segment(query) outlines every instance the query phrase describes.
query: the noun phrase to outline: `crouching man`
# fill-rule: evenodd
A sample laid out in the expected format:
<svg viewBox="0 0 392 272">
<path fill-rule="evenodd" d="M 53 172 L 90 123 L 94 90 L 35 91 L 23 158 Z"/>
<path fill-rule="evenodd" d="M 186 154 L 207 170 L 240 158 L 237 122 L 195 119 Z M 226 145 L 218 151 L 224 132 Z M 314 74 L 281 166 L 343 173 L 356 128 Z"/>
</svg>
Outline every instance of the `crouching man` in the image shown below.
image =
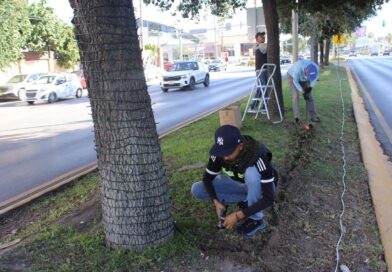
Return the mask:
<svg viewBox="0 0 392 272">
<path fill-rule="evenodd" d="M 263 210 L 274 204 L 274 194 L 278 179 L 277 171 L 271 166 L 272 154 L 264 145 L 259 143 L 250 136 L 241 135 L 239 129 L 230 125 L 225 125 L 218 128 L 215 133 L 215 143 L 210 150 L 210 157 L 202 181 L 193 184 L 191 191 L 194 196 L 199 199 L 212 201 L 219 219 L 225 228 L 231 229 L 235 227 L 238 234 L 250 237 L 255 236 L 257 232 L 261 231 L 267 227 L 267 223 L 263 219 Z M 225 204 L 238 203 L 239 210 L 226 216 L 222 216 L 226 209 Z M 242 224 L 237 225 L 242 220 Z"/>
</svg>

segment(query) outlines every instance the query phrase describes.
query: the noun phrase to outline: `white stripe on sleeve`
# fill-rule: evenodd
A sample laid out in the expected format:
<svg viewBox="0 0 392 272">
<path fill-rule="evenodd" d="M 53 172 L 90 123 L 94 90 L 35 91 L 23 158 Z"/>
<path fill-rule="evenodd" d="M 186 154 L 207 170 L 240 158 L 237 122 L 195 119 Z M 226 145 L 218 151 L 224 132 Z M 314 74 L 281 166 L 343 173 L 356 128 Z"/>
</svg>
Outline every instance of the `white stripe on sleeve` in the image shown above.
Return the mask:
<svg viewBox="0 0 392 272">
<path fill-rule="evenodd" d="M 269 183 L 274 181 L 274 178 L 272 178 L 267 180 L 261 179 L 261 183 Z"/>
<path fill-rule="evenodd" d="M 212 175 L 217 175 L 220 173 L 211 171 L 210 170 L 206 168 L 206 172 Z"/>
<path fill-rule="evenodd" d="M 262 165 L 264 169 L 265 171 L 266 169 L 266 167 L 262 159 L 260 158 L 259 160 Z"/>
<path fill-rule="evenodd" d="M 261 173 L 263 170 L 266 170 L 264 169 L 263 169 L 262 165 L 259 160 L 258 162 L 257 160 L 257 165 Z"/>
</svg>

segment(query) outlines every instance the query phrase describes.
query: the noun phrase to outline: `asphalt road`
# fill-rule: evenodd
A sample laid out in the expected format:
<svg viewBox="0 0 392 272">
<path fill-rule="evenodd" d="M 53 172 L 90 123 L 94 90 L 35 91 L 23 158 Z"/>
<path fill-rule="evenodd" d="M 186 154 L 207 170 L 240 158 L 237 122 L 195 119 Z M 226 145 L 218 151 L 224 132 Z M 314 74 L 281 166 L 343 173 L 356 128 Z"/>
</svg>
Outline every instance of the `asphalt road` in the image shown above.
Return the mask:
<svg viewBox="0 0 392 272">
<path fill-rule="evenodd" d="M 88 165 L 96 160 L 96 153 L 94 149 L 94 139 L 90 108 L 88 98 L 84 96 L 80 99 L 63 100 L 53 104 L 39 103 L 31 106 L 23 102 L 0 103 L 0 202 L 4 201 L 82 166 Z M 148 88 L 157 125 L 158 134 L 166 133 L 175 127 L 200 115 L 227 103 L 237 100 L 250 92 L 254 79 L 254 69 L 246 67 L 234 67 L 225 72 L 212 72 L 210 86 L 206 88 L 202 85 L 197 85 L 194 91 L 186 90 L 171 90 L 164 94 L 156 83 Z M 282 75 L 287 71 L 287 66 L 282 68 Z"/>
<path fill-rule="evenodd" d="M 376 132 L 377 139 L 381 142 L 384 151 L 392 160 L 392 88 L 391 84 L 392 74 L 392 57 L 387 56 L 383 57 L 379 56 L 380 57 L 354 58 L 348 61 L 348 64 L 354 75 L 354 77 L 362 93 L 362 96 L 365 102 L 366 108 L 370 114 L 371 122 Z"/>
</svg>

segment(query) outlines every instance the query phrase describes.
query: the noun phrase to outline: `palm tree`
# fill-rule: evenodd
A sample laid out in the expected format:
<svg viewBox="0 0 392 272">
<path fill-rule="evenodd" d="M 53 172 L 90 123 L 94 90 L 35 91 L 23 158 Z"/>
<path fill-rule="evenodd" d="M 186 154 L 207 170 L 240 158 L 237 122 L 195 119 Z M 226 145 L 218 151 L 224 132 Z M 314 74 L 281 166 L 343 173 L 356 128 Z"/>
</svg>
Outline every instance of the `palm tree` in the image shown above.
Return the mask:
<svg viewBox="0 0 392 272">
<path fill-rule="evenodd" d="M 276 65 L 276 69 L 273 80 L 274 79 L 277 95 L 279 101 L 274 101 L 275 97 L 271 94 L 271 100 L 275 103 L 279 103 L 282 110 L 282 114 L 284 114 L 284 105 L 282 89 L 282 85 L 280 65 L 280 58 L 279 25 L 279 17 L 277 11 L 277 7 L 276 0 L 262 0 L 264 15 L 265 13 L 265 21 L 268 38 L 268 52 L 267 57 L 268 59 L 268 63 L 273 63 Z M 277 107 L 271 107 L 275 116 L 277 113 Z"/>
<path fill-rule="evenodd" d="M 173 223 L 168 192 L 168 182 L 166 176 L 153 114 L 145 80 L 132 1 L 126 0 L 70 0 L 74 13 L 73 22 L 75 26 L 80 55 L 86 77 L 92 111 L 99 173 L 101 178 L 102 212 L 107 245 L 116 248 L 128 248 L 140 250 L 150 245 L 166 241 L 173 236 Z"/>
</svg>

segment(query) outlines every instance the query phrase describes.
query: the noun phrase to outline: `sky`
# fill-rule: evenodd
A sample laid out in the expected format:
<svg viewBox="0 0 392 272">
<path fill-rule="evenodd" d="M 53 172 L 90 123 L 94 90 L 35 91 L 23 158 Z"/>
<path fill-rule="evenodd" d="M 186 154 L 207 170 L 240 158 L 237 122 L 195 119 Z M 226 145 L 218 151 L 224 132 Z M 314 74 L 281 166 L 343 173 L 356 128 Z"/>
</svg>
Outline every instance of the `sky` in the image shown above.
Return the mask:
<svg viewBox="0 0 392 272">
<path fill-rule="evenodd" d="M 361 24 L 367 26 L 367 33 L 372 32 L 374 33 L 376 37 L 384 36 L 388 33 L 392 33 L 392 1 L 390 1 L 383 5 L 381 10 L 378 11 L 376 16 L 367 21 Z M 143 18 L 147 20 L 156 21 L 154 18 L 164 18 L 164 21 L 162 23 L 172 26 L 178 25 L 178 17 L 173 17 L 168 14 L 170 13 L 164 13 L 160 12 L 158 8 L 152 5 L 143 7 Z M 68 0 L 48 0 L 48 5 L 54 8 L 55 12 L 63 21 L 68 22 L 72 19 L 73 12 L 69 4 Z M 203 21 L 198 24 L 182 19 L 181 26 L 184 23 L 191 28 L 193 25 L 195 29 L 196 28 L 204 27 L 204 25 L 209 23 Z M 382 27 L 382 22 L 384 19 L 386 23 L 386 27 Z M 139 8 L 139 1 L 134 2 L 136 7 Z M 30 0 L 30 2 L 35 2 L 38 0 Z M 249 3 L 254 3 L 250 0 Z"/>
<path fill-rule="evenodd" d="M 361 25 L 363 25 L 367 27 L 367 33 L 371 32 L 375 34 L 375 37 L 383 37 L 388 33 L 392 33 L 392 20 L 391 16 L 392 12 L 392 1 L 389 1 L 389 2 L 383 5 L 381 10 L 377 11 L 377 15 L 366 21 Z M 382 21 L 385 20 L 387 26 L 383 27 L 382 26 Z"/>
<path fill-rule="evenodd" d="M 203 23 L 203 16 L 201 16 L 200 22 L 192 21 L 184 19 L 179 16 L 175 17 L 171 16 L 169 12 L 163 12 L 157 7 L 153 5 L 149 5 L 147 6 L 143 4 L 142 12 L 143 19 L 147 20 L 156 21 L 156 17 L 157 18 L 165 19 L 160 21 L 162 23 L 171 26 L 175 26 L 179 24 L 179 20 L 181 23 L 181 28 L 187 29 L 207 27 L 211 27 L 211 20 Z M 70 23 L 73 16 L 73 12 L 68 0 L 47 0 L 48 5 L 53 8 L 54 8 L 56 15 L 66 22 Z M 139 6 L 140 0 L 134 0 L 135 9 L 139 11 Z M 248 0 L 249 4 L 253 6 L 253 0 Z M 38 0 L 29 0 L 29 2 L 38 2 Z M 244 12 L 237 11 L 244 17 Z M 136 12 L 136 17 L 139 17 L 138 12 Z M 210 19 L 213 16 L 205 16 Z M 261 2 L 260 0 L 256 2 Z"/>
</svg>

